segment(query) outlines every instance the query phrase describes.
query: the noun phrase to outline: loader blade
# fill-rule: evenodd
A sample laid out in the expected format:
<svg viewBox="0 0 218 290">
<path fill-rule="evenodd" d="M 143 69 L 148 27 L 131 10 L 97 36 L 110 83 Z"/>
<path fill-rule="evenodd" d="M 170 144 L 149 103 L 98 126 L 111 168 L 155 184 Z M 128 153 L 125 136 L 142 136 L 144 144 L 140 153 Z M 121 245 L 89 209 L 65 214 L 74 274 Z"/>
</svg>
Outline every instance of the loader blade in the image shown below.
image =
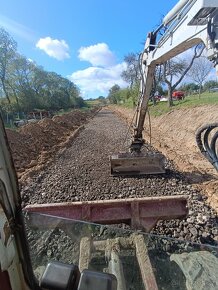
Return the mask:
<svg viewBox="0 0 218 290">
<path fill-rule="evenodd" d="M 116 155 L 114 155 L 110 157 L 111 169 L 111 174 L 115 176 L 124 175 L 134 175 L 157 174 L 161 174 L 165 173 L 165 156 L 159 153 L 147 152 L 149 153 L 140 153 L 136 154 L 128 153 L 120 153 Z"/>
</svg>

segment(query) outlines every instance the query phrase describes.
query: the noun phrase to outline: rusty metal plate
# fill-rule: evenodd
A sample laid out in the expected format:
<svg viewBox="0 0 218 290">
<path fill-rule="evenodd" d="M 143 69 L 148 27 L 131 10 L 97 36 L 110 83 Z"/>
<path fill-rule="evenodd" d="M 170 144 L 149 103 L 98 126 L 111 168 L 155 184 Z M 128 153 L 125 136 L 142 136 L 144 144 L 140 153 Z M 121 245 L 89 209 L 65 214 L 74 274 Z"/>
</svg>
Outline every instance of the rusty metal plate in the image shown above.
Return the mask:
<svg viewBox="0 0 218 290">
<path fill-rule="evenodd" d="M 163 154 L 150 152 L 145 154 L 141 153 L 140 154 L 134 155 L 131 153 L 120 153 L 116 155 L 111 156 L 110 158 L 111 170 L 111 174 L 115 176 L 124 175 L 138 175 L 157 174 L 161 174 L 165 173 L 165 158 Z"/>
<path fill-rule="evenodd" d="M 138 198 L 118 200 L 104 200 L 98 201 L 76 202 L 71 202 L 51 204 L 42 204 L 30 205 L 25 208 L 26 211 L 39 213 L 76 220 L 86 221 L 103 224 L 112 224 L 125 223 L 131 225 L 132 228 L 137 229 L 142 229 L 148 233 L 156 224 L 158 220 L 167 220 L 180 218 L 184 218 L 188 214 L 187 201 L 187 196 L 167 196 L 165 197 L 156 197 Z M 31 223 L 37 226 L 43 226 L 43 217 L 37 225 L 37 220 L 32 219 Z"/>
</svg>

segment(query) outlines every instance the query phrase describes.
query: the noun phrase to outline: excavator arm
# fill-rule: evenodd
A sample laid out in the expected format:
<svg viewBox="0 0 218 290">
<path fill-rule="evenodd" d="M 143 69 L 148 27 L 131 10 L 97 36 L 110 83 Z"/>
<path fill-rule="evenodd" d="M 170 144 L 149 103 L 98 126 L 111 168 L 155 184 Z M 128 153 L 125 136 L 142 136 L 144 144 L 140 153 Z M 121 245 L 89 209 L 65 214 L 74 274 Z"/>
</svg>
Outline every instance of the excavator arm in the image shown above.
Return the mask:
<svg viewBox="0 0 218 290">
<path fill-rule="evenodd" d="M 207 56 L 214 64 L 218 74 L 218 4 L 217 0 L 180 0 L 177 4 L 165 17 L 161 26 L 155 31 L 149 33 L 145 43 L 144 51 L 141 55 L 141 79 L 139 100 L 138 105 L 134 129 L 133 139 L 130 146 L 130 153 L 121 154 L 115 155 L 111 157 L 111 171 L 113 175 L 140 174 L 149 174 L 164 173 L 164 156 L 158 153 L 154 154 L 149 153 L 143 154 L 141 150 L 144 143 L 143 137 L 144 123 L 148 107 L 148 103 L 152 87 L 156 66 L 164 63 L 168 60 L 200 43 L 205 44 Z M 159 33 L 164 30 L 163 36 L 159 37 Z"/>
</svg>

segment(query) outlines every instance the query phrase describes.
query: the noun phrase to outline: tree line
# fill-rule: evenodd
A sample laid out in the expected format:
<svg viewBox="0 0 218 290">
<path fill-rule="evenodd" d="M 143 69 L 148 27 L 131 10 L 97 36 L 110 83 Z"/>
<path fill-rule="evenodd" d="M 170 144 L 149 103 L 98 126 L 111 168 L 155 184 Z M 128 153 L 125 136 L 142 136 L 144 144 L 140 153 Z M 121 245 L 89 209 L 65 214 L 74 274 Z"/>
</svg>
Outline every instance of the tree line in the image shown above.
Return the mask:
<svg viewBox="0 0 218 290">
<path fill-rule="evenodd" d="M 83 106 L 84 102 L 80 95 L 79 88 L 72 82 L 68 79 L 61 76 L 54 72 L 48 72 L 34 62 L 19 54 L 17 50 L 17 44 L 14 40 L 4 28 L 0 28 L 0 106 L 2 114 L 7 113 L 13 114 L 15 112 L 22 112 L 26 113 L 33 110 L 41 109 L 55 111 L 62 109 L 75 108 Z"/>
<path fill-rule="evenodd" d="M 152 99 L 155 105 L 155 94 L 164 95 L 168 97 L 168 102 L 169 106 L 173 106 L 173 92 L 175 89 L 184 91 L 189 94 L 194 93 L 198 93 L 199 97 L 203 91 L 210 91 L 211 88 L 218 87 L 218 83 L 215 81 L 206 81 L 207 78 L 212 69 L 213 65 L 203 54 L 204 48 L 204 44 L 200 44 L 192 49 L 193 55 L 188 59 L 183 56 L 175 57 L 169 60 L 163 64 L 156 67 L 156 70 L 153 82 L 153 86 L 150 98 Z M 116 84 L 110 88 L 109 93 L 107 97 L 110 103 L 117 104 L 121 102 L 128 102 L 130 99 L 134 107 L 136 105 L 138 98 L 141 77 L 140 73 L 139 54 L 135 53 L 130 53 L 123 58 L 127 65 L 126 70 L 122 72 L 121 76 L 128 84 L 128 88 L 122 89 Z M 181 83 L 187 75 L 190 82 L 181 84 Z"/>
</svg>

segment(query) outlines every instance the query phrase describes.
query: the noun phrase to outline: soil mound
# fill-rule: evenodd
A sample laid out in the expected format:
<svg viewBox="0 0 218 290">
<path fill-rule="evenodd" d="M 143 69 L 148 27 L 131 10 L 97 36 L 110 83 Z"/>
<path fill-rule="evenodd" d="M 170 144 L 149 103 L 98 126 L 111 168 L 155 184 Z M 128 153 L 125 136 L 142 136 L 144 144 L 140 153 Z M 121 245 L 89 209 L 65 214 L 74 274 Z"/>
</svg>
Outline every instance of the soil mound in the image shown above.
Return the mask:
<svg viewBox="0 0 218 290">
<path fill-rule="evenodd" d="M 65 144 L 66 139 L 78 128 L 82 125 L 86 123 L 89 118 L 93 116 L 96 110 L 85 111 L 75 110 L 61 116 L 55 116 L 51 119 L 47 118 L 41 120 L 35 123 L 29 123 L 20 128 L 18 131 L 8 129 L 6 130 L 15 166 L 19 178 L 23 173 L 24 171 L 35 166 L 38 166 L 42 163 L 46 163 L 51 156 L 60 148 L 62 143 Z"/>
</svg>

